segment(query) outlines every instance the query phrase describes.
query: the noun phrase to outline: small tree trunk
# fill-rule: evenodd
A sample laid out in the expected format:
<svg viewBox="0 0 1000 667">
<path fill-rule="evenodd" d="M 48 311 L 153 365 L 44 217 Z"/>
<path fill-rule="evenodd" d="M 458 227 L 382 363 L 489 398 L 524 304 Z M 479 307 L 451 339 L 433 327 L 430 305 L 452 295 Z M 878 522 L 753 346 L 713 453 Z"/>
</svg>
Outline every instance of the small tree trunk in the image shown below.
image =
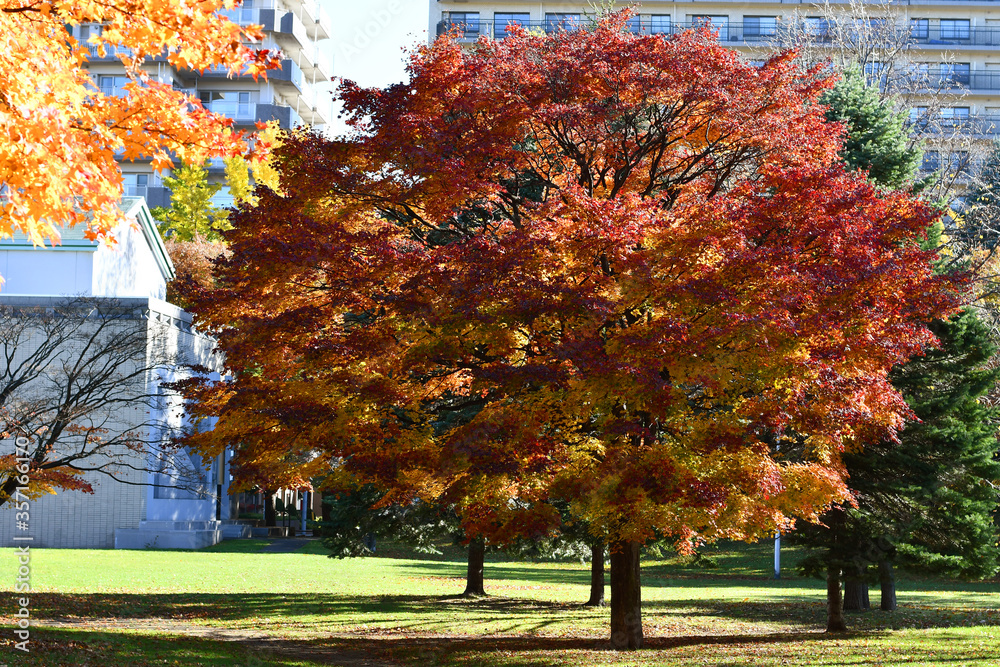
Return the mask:
<svg viewBox="0 0 1000 667">
<path fill-rule="evenodd" d="M 891 562 L 885 559 L 879 559 L 878 565 L 881 593 L 881 601 L 880 608 L 884 611 L 892 611 L 897 608 L 895 582 L 893 567 Z"/>
<path fill-rule="evenodd" d="M 843 604 L 841 596 L 840 579 L 840 568 L 833 566 L 828 566 L 827 571 L 827 632 L 847 632 L 847 627 L 843 612 Z"/>
<path fill-rule="evenodd" d="M 275 505 L 274 500 L 275 490 L 264 490 L 264 509 L 265 527 L 277 527 Z"/>
<path fill-rule="evenodd" d="M 641 590 L 639 557 L 640 545 L 636 542 L 619 542 L 611 545 L 611 644 L 617 650 L 633 650 L 641 648 L 643 644 L 643 638 L 641 614 Z"/>
<path fill-rule="evenodd" d="M 467 575 L 467 587 L 463 594 L 465 597 L 472 597 L 485 596 L 483 572 L 484 572 L 485 542 L 481 539 L 477 538 L 470 541 L 469 548 Z"/>
<path fill-rule="evenodd" d="M 600 607 L 605 605 L 605 558 L 604 554 L 605 546 L 603 542 L 600 542 L 591 546 L 592 555 L 591 566 L 591 574 L 590 597 L 584 606 L 591 606 Z"/>
<path fill-rule="evenodd" d="M 855 566 L 845 571 L 844 596 L 843 609 L 846 611 L 866 611 L 870 609 L 868 585 L 863 578 L 864 572 L 863 568 Z"/>
</svg>

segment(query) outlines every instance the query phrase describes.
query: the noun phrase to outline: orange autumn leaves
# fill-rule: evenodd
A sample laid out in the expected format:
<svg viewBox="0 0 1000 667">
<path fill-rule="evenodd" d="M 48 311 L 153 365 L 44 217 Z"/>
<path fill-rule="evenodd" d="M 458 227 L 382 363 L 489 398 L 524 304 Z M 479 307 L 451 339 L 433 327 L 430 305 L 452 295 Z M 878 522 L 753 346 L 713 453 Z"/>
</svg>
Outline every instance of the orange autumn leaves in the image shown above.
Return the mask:
<svg viewBox="0 0 1000 667">
<path fill-rule="evenodd" d="M 238 214 L 228 238 L 233 255 L 219 265 L 217 288 L 201 294 L 195 311 L 239 369 L 232 385 L 198 389 L 203 413 L 219 417 L 222 429 L 191 441 L 208 451 L 240 443 L 240 422 L 268 419 L 267 442 L 324 459 L 341 477 L 378 485 L 394 500 L 420 497 L 456 505 L 469 533 L 500 541 L 556 528 L 552 501 L 563 500 L 611 541 L 644 541 L 659 534 L 683 541 L 763 535 L 847 497 L 839 452 L 873 437 L 893 436 L 909 413 L 886 379 L 887 370 L 933 342 L 922 322 L 952 311 L 958 300 L 962 278 L 934 276 L 918 242 L 936 214 L 903 192 L 881 193 L 835 163 L 842 128 L 826 124 L 815 98 L 830 83 L 783 54 L 756 68 L 722 47 L 706 32 L 689 32 L 670 39 L 629 35 L 620 14 L 587 31 L 534 35 L 512 27 L 506 41 L 482 40 L 470 51 L 445 38 L 413 54 L 410 84 L 374 91 L 347 84 L 341 90 L 355 133 L 340 141 L 299 134 L 285 142 L 278 154 L 284 192 Z"/>
<path fill-rule="evenodd" d="M 116 159 L 152 158 L 154 168 L 170 167 L 174 156 L 194 163 L 209 156 L 234 154 L 246 150 L 240 137 L 229 130 L 226 118 L 210 113 L 168 83 L 160 83 L 140 66 L 145 58 L 165 58 L 172 66 L 196 69 L 218 66 L 256 76 L 275 65 L 274 54 L 247 48 L 243 42 L 261 41 L 259 29 L 239 26 L 216 14 L 223 2 L 180 3 L 149 0 L 116 0 L 112 2 L 41 0 L 0 0 L 0 182 L 3 188 L 0 213 L 0 239 L 21 231 L 38 244 L 58 240 L 57 226 L 87 224 L 90 237 L 101 234 L 117 221 L 116 205 L 123 191 Z M 93 53 L 120 56 L 130 80 L 121 96 L 103 94 L 84 66 Z M 81 43 L 69 31 L 81 24 L 103 24 L 100 33 Z"/>
</svg>

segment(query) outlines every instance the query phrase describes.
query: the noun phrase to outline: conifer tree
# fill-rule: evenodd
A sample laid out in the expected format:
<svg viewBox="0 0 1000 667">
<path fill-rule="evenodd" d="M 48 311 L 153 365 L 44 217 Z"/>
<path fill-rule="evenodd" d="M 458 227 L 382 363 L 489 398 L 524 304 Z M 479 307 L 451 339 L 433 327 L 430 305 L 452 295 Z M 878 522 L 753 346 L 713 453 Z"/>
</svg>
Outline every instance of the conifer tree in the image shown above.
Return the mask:
<svg viewBox="0 0 1000 667">
<path fill-rule="evenodd" d="M 857 506 L 838 505 L 824 515 L 820 524 L 801 524 L 791 540 L 809 546 L 812 552 L 802 565 L 804 572 L 828 579 L 828 631 L 846 630 L 842 609 L 861 611 L 869 608 L 868 579 L 876 565 L 882 593 L 881 609 L 896 608 L 893 562 L 899 562 L 912 568 L 964 576 L 987 576 L 997 570 L 996 535 L 991 515 L 997 504 L 996 482 L 1000 479 L 1000 466 L 995 461 L 997 412 L 977 401 L 995 386 L 998 372 L 985 369 L 996 349 L 986 328 L 973 311 L 966 311 L 947 321 L 930 323 L 941 345 L 897 368 L 891 375 L 894 387 L 903 394 L 915 417 L 895 442 L 864 443 L 863 451 L 844 454 L 849 486 L 856 496 Z M 888 189 L 911 181 L 921 157 L 919 149 L 907 148 L 902 116 L 893 113 L 856 71 L 849 71 L 822 100 L 829 105 L 826 119 L 845 122 L 848 132 L 840 156 L 852 169 L 867 170 L 869 178 Z M 940 228 L 929 233 L 928 246 L 935 246 L 940 238 Z M 844 578 L 844 599 L 840 601 L 840 578 Z"/>
<path fill-rule="evenodd" d="M 863 76 L 856 68 L 842 71 L 840 80 L 820 97 L 820 102 L 827 105 L 826 120 L 843 123 L 846 137 L 839 156 L 852 170 L 867 170 L 870 180 L 889 188 L 899 188 L 913 179 L 921 162 L 922 152 L 919 147 L 909 146 L 908 134 L 905 126 L 907 114 L 896 112 L 879 96 L 878 91 L 867 85 Z"/>
<path fill-rule="evenodd" d="M 792 538 L 814 550 L 802 565 L 805 572 L 820 576 L 831 570 L 842 570 L 847 578 L 845 609 L 862 610 L 868 606 L 866 578 L 877 565 L 884 610 L 895 609 L 893 561 L 912 569 L 964 577 L 988 577 L 998 571 L 997 532 L 991 516 L 997 505 L 1000 464 L 993 459 L 997 449 L 996 430 L 1000 412 L 978 400 L 995 386 L 1000 371 L 986 368 L 996 351 L 987 328 L 971 310 L 949 320 L 930 323 L 941 345 L 895 370 L 892 376 L 894 386 L 903 394 L 916 417 L 900 434 L 900 442 L 867 443 L 861 452 L 845 454 L 844 459 L 858 506 L 839 506 L 824 515 L 822 524 L 803 524 Z"/>
</svg>

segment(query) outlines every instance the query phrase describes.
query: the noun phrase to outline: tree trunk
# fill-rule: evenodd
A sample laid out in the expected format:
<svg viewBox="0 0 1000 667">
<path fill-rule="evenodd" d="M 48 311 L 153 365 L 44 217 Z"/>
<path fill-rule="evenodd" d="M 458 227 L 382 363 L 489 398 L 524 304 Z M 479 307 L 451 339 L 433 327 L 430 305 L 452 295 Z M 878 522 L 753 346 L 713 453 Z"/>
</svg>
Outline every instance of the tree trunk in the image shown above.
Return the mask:
<svg viewBox="0 0 1000 667">
<path fill-rule="evenodd" d="M 277 527 L 275 505 L 274 500 L 275 490 L 264 490 L 264 511 L 265 527 Z"/>
<path fill-rule="evenodd" d="M 845 579 L 844 586 L 844 596 L 843 607 L 844 611 L 855 611 L 862 612 L 870 609 L 869 592 L 868 584 L 862 580 L 854 578 Z"/>
<path fill-rule="evenodd" d="M 611 639 L 612 647 L 617 650 L 633 650 L 641 648 L 643 643 L 641 612 L 641 590 L 639 557 L 640 545 L 636 542 L 618 542 L 610 545 L 611 549 L 610 559 L 611 565 Z"/>
<path fill-rule="evenodd" d="M 833 566 L 828 566 L 827 571 L 827 632 L 846 632 L 847 628 L 843 612 L 843 604 L 841 596 L 840 581 L 840 568 Z"/>
<path fill-rule="evenodd" d="M 884 611 L 892 611 L 897 608 L 895 582 L 893 567 L 891 562 L 885 559 L 879 559 L 878 565 L 881 593 L 881 601 L 880 608 Z"/>
<path fill-rule="evenodd" d="M 591 574 L 590 597 L 585 606 L 603 607 L 605 603 L 605 557 L 604 553 L 605 547 L 604 542 L 600 542 L 591 546 L 592 555 L 591 566 Z"/>
<path fill-rule="evenodd" d="M 467 587 L 463 594 L 465 597 L 472 597 L 485 596 L 483 572 L 484 572 L 485 543 L 481 538 L 470 540 L 469 549 L 467 575 Z"/>
<path fill-rule="evenodd" d="M 867 611 L 870 607 L 868 585 L 863 578 L 865 569 L 859 566 L 855 566 L 845 570 L 844 595 L 843 609 L 846 611 Z"/>
</svg>

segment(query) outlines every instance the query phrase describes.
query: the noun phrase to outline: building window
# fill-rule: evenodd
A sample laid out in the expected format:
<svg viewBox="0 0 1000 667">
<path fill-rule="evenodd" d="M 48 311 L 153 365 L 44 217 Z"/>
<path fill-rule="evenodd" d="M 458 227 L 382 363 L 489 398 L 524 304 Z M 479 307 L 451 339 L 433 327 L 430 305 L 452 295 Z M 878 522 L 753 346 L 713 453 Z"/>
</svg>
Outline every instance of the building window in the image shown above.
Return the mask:
<svg viewBox="0 0 1000 667">
<path fill-rule="evenodd" d="M 106 96 L 124 97 L 126 93 L 124 86 L 129 82 L 129 78 L 125 76 L 112 76 L 102 75 L 98 77 L 98 85 L 102 94 Z"/>
<path fill-rule="evenodd" d="M 940 156 L 938 151 L 934 150 L 931 150 L 924 153 L 921 170 L 928 172 L 936 171 L 940 166 Z"/>
<path fill-rule="evenodd" d="M 941 77 L 943 81 L 948 82 L 965 85 L 969 85 L 970 81 L 971 68 L 969 63 L 946 63 L 941 65 Z"/>
<path fill-rule="evenodd" d="M 955 128 L 962 127 L 967 124 L 970 118 L 970 107 L 951 107 L 941 109 L 942 126 Z"/>
<path fill-rule="evenodd" d="M 865 79 L 869 85 L 873 85 L 877 84 L 881 86 L 885 84 L 886 72 L 885 64 L 880 62 L 873 62 L 865 64 L 864 69 Z"/>
<path fill-rule="evenodd" d="M 695 27 L 708 27 L 714 31 L 718 31 L 719 41 L 727 41 L 729 38 L 728 23 L 729 25 L 729 17 L 724 15 L 696 15 L 692 17 L 692 25 Z"/>
<path fill-rule="evenodd" d="M 970 38 L 970 19 L 940 19 L 940 35 L 942 39 L 957 39 L 966 40 Z"/>
<path fill-rule="evenodd" d="M 545 13 L 545 31 L 548 33 L 559 31 L 575 30 L 580 24 L 580 14 L 558 13 Z"/>
<path fill-rule="evenodd" d="M 910 29 L 911 37 L 915 39 L 925 39 L 929 38 L 929 19 L 924 18 L 920 19 L 910 19 Z"/>
<path fill-rule="evenodd" d="M 925 126 L 928 119 L 929 110 L 927 106 L 917 106 L 911 108 L 909 112 L 909 121 L 911 125 L 918 125 L 922 127 Z"/>
<path fill-rule="evenodd" d="M 970 107 L 950 107 L 941 109 L 941 116 L 944 118 L 967 119 L 970 117 Z"/>
<path fill-rule="evenodd" d="M 248 120 L 255 118 L 255 106 L 252 102 L 252 93 L 248 91 L 199 91 L 199 98 L 203 106 L 213 112 L 221 114 L 233 119 Z"/>
<path fill-rule="evenodd" d="M 144 197 L 148 194 L 149 178 L 149 174 L 123 174 L 123 187 L 125 196 L 138 197 Z"/>
<path fill-rule="evenodd" d="M 650 30 L 652 34 L 668 34 L 672 32 L 671 28 L 672 26 L 670 15 L 652 15 L 650 18 Z"/>
<path fill-rule="evenodd" d="M 494 36 L 498 38 L 502 38 L 507 36 L 507 27 L 511 25 L 528 26 L 530 22 L 530 13 L 494 13 Z"/>
<path fill-rule="evenodd" d="M 444 30 L 449 31 L 456 29 L 462 31 L 462 36 L 466 38 L 473 38 L 478 37 L 480 30 L 480 16 L 478 12 L 446 12 L 443 18 Z"/>
<path fill-rule="evenodd" d="M 949 166 L 951 171 L 957 173 L 967 172 L 969 167 L 969 151 L 955 151 L 950 153 L 949 158 Z"/>
<path fill-rule="evenodd" d="M 832 31 L 830 21 L 826 19 L 818 17 L 807 17 L 804 21 L 803 27 L 806 34 L 814 37 L 823 38 L 829 37 Z"/>
<path fill-rule="evenodd" d="M 746 39 L 758 39 L 764 37 L 774 36 L 777 31 L 777 17 L 773 16 L 745 16 L 743 32 Z"/>
</svg>

